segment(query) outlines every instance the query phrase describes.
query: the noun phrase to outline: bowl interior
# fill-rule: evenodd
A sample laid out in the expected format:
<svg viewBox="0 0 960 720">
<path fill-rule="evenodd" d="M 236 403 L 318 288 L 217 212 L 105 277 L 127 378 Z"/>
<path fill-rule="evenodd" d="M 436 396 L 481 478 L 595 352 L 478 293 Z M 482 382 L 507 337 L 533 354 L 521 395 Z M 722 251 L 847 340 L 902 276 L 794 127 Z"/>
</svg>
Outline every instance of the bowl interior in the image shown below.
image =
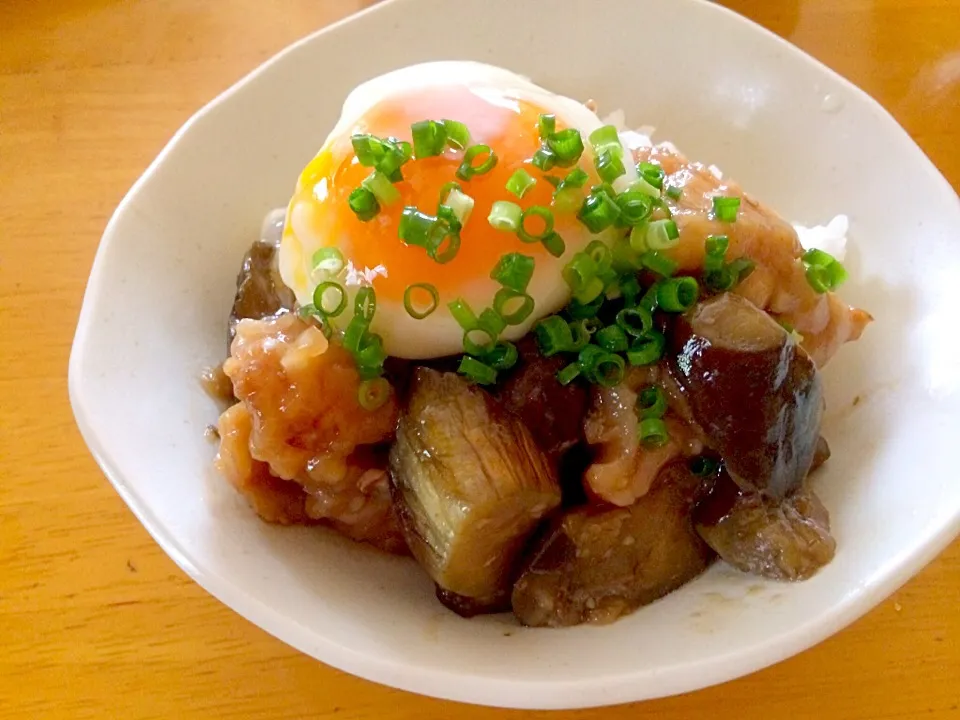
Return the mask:
<svg viewBox="0 0 960 720">
<path fill-rule="evenodd" d="M 534 0 L 397 0 L 299 44 L 242 82 L 192 120 L 133 189 L 107 228 L 88 288 L 71 363 L 71 394 L 82 431 L 111 480 L 160 544 L 207 589 L 254 622 L 310 655 L 371 679 L 428 694 L 481 703 L 527 707 L 568 707 L 621 702 L 688 690 L 757 669 L 810 645 L 855 618 L 929 560 L 958 530 L 960 499 L 953 452 L 960 414 L 959 345 L 947 317 L 960 303 L 960 212 L 955 194 L 901 129 L 869 98 L 800 52 L 743 19 L 707 3 L 601 0 L 582 16 L 580 4 Z M 786 586 L 738 574 L 720 565 L 674 594 L 609 627 L 583 627 L 554 632 L 522 629 L 505 615 L 462 621 L 434 602 L 431 583 L 407 560 L 386 557 L 322 531 L 265 526 L 210 470 L 215 448 L 203 435 L 219 411 L 196 381 L 202 366 L 223 360 L 225 328 L 239 262 L 267 210 L 285 204 L 299 170 L 312 156 L 337 118 L 340 102 L 357 82 L 402 65 L 432 59 L 474 59 L 510 68 L 557 92 L 625 110 L 630 125 L 653 124 L 691 157 L 716 164 L 791 220 L 814 225 L 844 211 L 851 219 L 848 300 L 870 310 L 877 320 L 859 344 L 845 347 L 825 372 L 829 406 L 824 431 L 835 452 L 816 484 L 832 515 L 839 550 L 834 562 L 808 582 Z M 552 47 L 554 37 L 569 37 L 564 54 Z"/>
</svg>

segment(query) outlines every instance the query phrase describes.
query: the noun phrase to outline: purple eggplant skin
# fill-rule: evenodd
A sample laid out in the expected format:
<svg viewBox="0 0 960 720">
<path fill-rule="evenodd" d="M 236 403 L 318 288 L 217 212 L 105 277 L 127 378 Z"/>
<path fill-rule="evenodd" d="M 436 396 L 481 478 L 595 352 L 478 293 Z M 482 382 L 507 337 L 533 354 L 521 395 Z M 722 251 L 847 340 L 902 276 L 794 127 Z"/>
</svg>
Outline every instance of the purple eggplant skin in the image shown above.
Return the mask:
<svg viewBox="0 0 960 720">
<path fill-rule="evenodd" d="M 278 246 L 264 240 L 254 242 L 245 256 L 237 280 L 237 291 L 228 322 L 229 340 L 232 341 L 237 323 L 243 319 L 261 319 L 285 310 L 292 310 L 295 306 L 295 298 L 293 293 L 282 281 L 278 267 Z"/>
<path fill-rule="evenodd" d="M 711 493 L 698 507 L 694 516 L 698 533 L 722 559 L 739 570 L 771 579 L 796 581 L 807 579 L 833 559 L 837 544 L 830 533 L 829 513 L 817 496 L 808 487 L 801 487 L 782 500 L 777 501 L 755 492 L 744 491 L 722 472 Z"/>
<path fill-rule="evenodd" d="M 609 623 L 671 592 L 703 572 L 716 556 L 696 532 L 692 517 L 694 506 L 708 492 L 713 480 L 695 477 L 682 460 L 663 469 L 649 492 L 629 507 L 592 506 L 573 509 L 555 518 L 532 544 L 513 589 L 512 604 L 515 615 L 523 625 L 541 627 L 564 627 L 587 622 L 599 624 Z"/>
<path fill-rule="evenodd" d="M 822 385 L 815 363 L 790 334 L 766 313 L 735 293 L 724 293 L 702 302 L 675 320 L 669 336 L 671 371 L 709 443 L 722 457 L 731 477 L 746 490 L 755 490 L 779 500 L 799 487 L 810 470 L 817 448 L 824 405 Z"/>
</svg>

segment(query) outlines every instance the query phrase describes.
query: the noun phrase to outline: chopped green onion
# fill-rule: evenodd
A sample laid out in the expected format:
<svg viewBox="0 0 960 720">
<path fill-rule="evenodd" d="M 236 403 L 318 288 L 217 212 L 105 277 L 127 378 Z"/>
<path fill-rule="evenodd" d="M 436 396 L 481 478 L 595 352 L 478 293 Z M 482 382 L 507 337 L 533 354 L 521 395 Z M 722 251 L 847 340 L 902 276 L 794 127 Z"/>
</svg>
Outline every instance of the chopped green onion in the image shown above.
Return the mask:
<svg viewBox="0 0 960 720">
<path fill-rule="evenodd" d="M 493 203 L 488 219 L 488 223 L 497 230 L 515 232 L 519 230 L 523 211 L 519 205 L 513 202 L 500 200 Z"/>
<path fill-rule="evenodd" d="M 519 292 L 504 286 L 495 294 L 493 308 L 500 316 L 507 325 L 519 325 L 528 318 L 533 311 L 535 303 L 532 297 L 524 292 Z"/>
<path fill-rule="evenodd" d="M 653 208 L 653 203 L 649 195 L 638 190 L 629 190 L 629 189 L 618 195 L 616 199 L 620 212 L 620 221 L 629 226 L 636 226 L 645 221 L 651 215 Z"/>
<path fill-rule="evenodd" d="M 608 270 L 612 267 L 612 253 L 608 245 L 602 241 L 598 240 L 592 240 L 583 251 L 594 261 L 598 273 Z"/>
<path fill-rule="evenodd" d="M 541 147 L 534 154 L 531 160 L 533 165 L 540 170 L 546 172 L 550 170 L 556 165 L 557 161 L 556 155 L 551 151 L 549 149 Z"/>
<path fill-rule="evenodd" d="M 462 186 L 457 181 L 450 181 L 441 186 L 439 197 L 439 205 L 447 204 L 447 199 L 450 193 L 454 190 L 462 192 Z"/>
<path fill-rule="evenodd" d="M 663 420 L 659 418 L 647 418 L 640 421 L 638 428 L 638 437 L 640 442 L 645 445 L 652 447 L 658 447 L 666 444 L 669 440 L 669 433 Z"/>
<path fill-rule="evenodd" d="M 640 162 L 637 167 L 638 172 L 644 180 L 658 190 L 662 190 L 665 173 L 662 167 L 658 164 L 647 162 Z"/>
<path fill-rule="evenodd" d="M 459 373 L 479 384 L 488 385 L 496 382 L 497 372 L 490 366 L 474 358 L 464 355 L 458 369 Z"/>
<path fill-rule="evenodd" d="M 630 335 L 637 337 L 641 337 L 653 328 L 653 321 L 651 313 L 644 308 L 628 307 L 619 311 L 616 316 L 616 324 L 624 331 Z"/>
<path fill-rule="evenodd" d="M 461 227 L 467 222 L 473 209 L 475 202 L 473 198 L 465 194 L 459 188 L 454 188 L 449 191 L 445 200 L 442 204 L 451 208 L 457 220 Z"/>
<path fill-rule="evenodd" d="M 506 322 L 495 309 L 489 308 L 485 308 L 481 313 L 478 319 L 478 327 L 483 330 L 487 331 L 492 337 L 497 338 L 507 326 Z"/>
<path fill-rule="evenodd" d="M 404 307 L 409 315 L 417 320 L 424 319 L 435 311 L 439 304 L 439 294 L 435 286 L 429 283 L 416 283 L 408 286 L 404 292 L 403 301 Z M 426 293 L 429 297 L 428 303 L 418 302 L 414 296 L 418 292 Z"/>
<path fill-rule="evenodd" d="M 802 257 L 802 261 L 805 267 L 806 278 L 811 287 L 819 294 L 832 291 L 846 280 L 848 275 L 843 265 L 830 254 L 818 249 L 806 251 Z"/>
<path fill-rule="evenodd" d="M 629 248 L 635 253 L 644 253 L 649 250 L 646 243 L 647 229 L 647 222 L 641 222 L 631 228 L 628 240 Z M 641 259 L 637 258 L 638 265 Z"/>
<path fill-rule="evenodd" d="M 578 130 L 570 128 L 550 134 L 545 140 L 546 145 L 556 158 L 556 164 L 562 167 L 569 167 L 575 164 L 580 158 L 584 149 L 582 138 Z"/>
<path fill-rule="evenodd" d="M 509 369 L 515 365 L 519 357 L 518 351 L 516 347 L 513 343 L 500 341 L 494 347 L 483 355 L 483 360 L 497 370 L 505 370 Z"/>
<path fill-rule="evenodd" d="M 461 238 L 458 231 L 447 222 L 441 221 L 434 225 L 428 242 L 427 251 L 430 257 L 440 264 L 445 264 L 451 261 L 458 254 L 461 243 Z"/>
<path fill-rule="evenodd" d="M 365 187 L 361 186 L 353 190 L 348 197 L 348 205 L 360 221 L 365 222 L 369 221 L 379 213 L 380 207 L 376 197 L 372 191 Z"/>
<path fill-rule="evenodd" d="M 470 144 L 470 133 L 466 125 L 460 122 L 447 119 L 441 121 L 446 134 L 446 142 L 455 149 L 460 150 L 464 149 Z"/>
<path fill-rule="evenodd" d="M 475 144 L 468 148 L 465 153 L 461 164 L 456 172 L 457 177 L 465 181 L 469 180 L 476 175 L 480 175 L 485 174 L 493 169 L 497 163 L 497 156 L 489 146 L 484 144 Z M 486 154 L 486 158 L 477 164 L 474 164 L 478 157 Z"/>
<path fill-rule="evenodd" d="M 622 297 L 623 297 L 626 309 L 633 309 L 641 292 L 641 288 L 635 275 L 631 273 L 621 280 L 620 288 Z M 623 326 L 618 316 L 617 322 Z M 629 332 L 627 327 L 623 328 Z M 616 259 L 613 265 L 616 266 Z M 633 319 L 627 322 L 633 322 Z"/>
<path fill-rule="evenodd" d="M 575 254 L 562 270 L 562 277 L 569 286 L 574 297 L 579 303 L 589 303 L 603 292 L 604 284 L 597 276 L 597 264 L 589 254 L 581 251 Z"/>
<path fill-rule="evenodd" d="M 659 386 L 651 385 L 641 390 L 638 395 L 636 411 L 640 419 L 657 418 L 662 418 L 666 412 L 667 408 L 667 400 L 665 392 Z"/>
<path fill-rule="evenodd" d="M 638 192 L 648 196 L 653 200 L 658 201 L 661 199 L 661 191 L 642 176 L 641 176 L 627 187 L 624 191 L 634 192 Z"/>
<path fill-rule="evenodd" d="M 561 188 L 571 187 L 576 188 L 582 188 L 589 178 L 589 174 L 581 168 L 577 167 L 572 170 L 564 177 L 560 183 Z"/>
<path fill-rule="evenodd" d="M 625 174 L 626 170 L 620 156 L 608 151 L 596 155 L 594 160 L 596 170 L 600 178 L 605 182 L 611 183 L 617 178 Z"/>
<path fill-rule="evenodd" d="M 725 235 L 711 235 L 706 238 L 705 243 L 705 254 L 704 269 L 708 272 L 719 270 L 722 268 L 724 260 L 729 244 L 729 238 Z"/>
<path fill-rule="evenodd" d="M 372 371 L 374 375 L 379 373 L 385 360 L 387 355 L 383 347 L 382 339 L 380 335 L 374 333 L 366 332 L 362 337 L 358 348 L 355 354 L 355 360 L 359 370 L 363 371 L 365 370 Z"/>
<path fill-rule="evenodd" d="M 592 333 L 587 329 L 585 320 L 575 320 L 568 323 L 573 338 L 570 349 L 572 351 L 579 351 L 590 342 Z"/>
<path fill-rule="evenodd" d="M 678 200 L 682 197 L 683 191 L 679 186 L 672 185 L 668 185 L 665 192 L 667 196 L 673 200 Z"/>
<path fill-rule="evenodd" d="M 623 329 L 617 325 L 609 325 L 598 330 L 595 335 L 593 340 L 602 348 L 611 352 L 623 352 L 627 350 L 629 345 L 627 336 Z"/>
<path fill-rule="evenodd" d="M 612 125 L 605 125 L 595 130 L 589 135 L 588 139 L 596 155 L 606 152 L 619 156 L 622 155 L 623 149 L 617 128 Z"/>
<path fill-rule="evenodd" d="M 369 167 L 375 167 L 376 163 L 383 157 L 387 150 L 385 141 L 375 136 L 368 134 L 354 134 L 351 138 L 351 142 L 358 161 L 362 166 Z"/>
<path fill-rule="evenodd" d="M 535 326 L 535 332 L 541 352 L 546 358 L 564 351 L 569 351 L 574 341 L 570 327 L 561 317 L 554 315 L 543 319 Z"/>
<path fill-rule="evenodd" d="M 657 285 L 657 303 L 660 308 L 668 312 L 684 312 L 692 307 L 696 302 L 699 296 L 699 287 L 697 281 L 690 276 L 662 280 Z"/>
<path fill-rule="evenodd" d="M 429 247 L 429 239 L 437 218 L 422 212 L 413 206 L 405 206 L 402 211 L 398 229 L 398 235 L 406 244 L 420 246 L 425 248 Z"/>
<path fill-rule="evenodd" d="M 535 186 L 536 180 L 522 168 L 514 172 L 506 184 L 506 190 L 521 199 L 529 190 Z"/>
<path fill-rule="evenodd" d="M 357 291 L 354 301 L 354 315 L 362 318 L 369 324 L 372 320 L 376 311 L 377 302 L 375 292 L 372 287 L 362 287 Z"/>
<path fill-rule="evenodd" d="M 440 155 L 445 148 L 447 137 L 447 131 L 443 123 L 430 120 L 425 120 L 414 123 L 411 127 L 414 155 L 418 159 Z"/>
<path fill-rule="evenodd" d="M 497 335 L 492 333 L 487 329 L 479 326 L 465 332 L 463 336 L 463 348 L 468 354 L 476 356 L 482 356 L 493 348 L 497 340 Z"/>
<path fill-rule="evenodd" d="M 754 261 L 748 258 L 742 257 L 732 261 L 726 266 L 729 271 L 734 277 L 734 286 L 747 278 L 753 271 L 756 267 Z"/>
<path fill-rule="evenodd" d="M 387 176 L 378 170 L 373 170 L 375 171 L 362 181 L 362 186 L 372 192 L 381 206 L 388 205 L 400 199 L 400 193 L 389 180 Z"/>
<path fill-rule="evenodd" d="M 676 224 L 673 220 L 667 219 L 651 221 L 647 226 L 646 239 L 646 245 L 648 249 L 656 251 L 668 249 L 676 246 L 679 242 L 679 232 Z"/>
<path fill-rule="evenodd" d="M 541 241 L 545 249 L 554 257 L 558 258 L 562 257 L 566 249 L 565 243 L 561 236 L 556 232 L 552 231 L 545 237 Z"/>
<path fill-rule="evenodd" d="M 601 190 L 593 192 L 585 199 L 577 215 L 578 219 L 594 234 L 599 233 L 611 226 L 619 218 L 620 210 L 615 200 L 606 192 Z"/>
<path fill-rule="evenodd" d="M 345 290 L 340 284 L 330 281 L 319 283 L 313 292 L 313 304 L 317 311 L 324 317 L 337 317 L 345 310 L 347 303 L 347 296 Z M 330 292 L 335 293 L 335 300 L 328 302 Z M 330 308 L 330 302 L 334 303 L 332 308 Z"/>
<path fill-rule="evenodd" d="M 679 266 L 678 263 L 656 251 L 647 251 L 641 257 L 641 262 L 644 267 L 663 277 L 671 277 L 676 273 Z"/>
<path fill-rule="evenodd" d="M 713 203 L 713 213 L 716 218 L 723 222 L 732 223 L 736 221 L 741 201 L 740 197 L 731 197 L 715 196 L 712 201 Z"/>
<path fill-rule="evenodd" d="M 583 374 L 591 381 L 606 387 L 611 387 L 619 383 L 623 378 L 625 366 L 623 358 L 616 354 L 606 351 L 595 345 L 588 345 L 580 351 L 578 359 Z"/>
<path fill-rule="evenodd" d="M 579 362 L 573 362 L 561 369 L 557 374 L 557 380 L 561 385 L 566 386 L 575 380 L 581 373 L 581 368 Z"/>
<path fill-rule="evenodd" d="M 340 250 L 334 247 L 324 247 L 317 250 L 312 257 L 312 262 L 313 268 L 330 274 L 337 274 L 342 270 L 345 265 L 345 260 Z"/>
<path fill-rule="evenodd" d="M 567 213 L 576 211 L 581 207 L 583 200 L 583 194 L 581 189 L 574 187 L 564 187 L 554 192 L 552 200 L 553 207 L 559 212 Z"/>
<path fill-rule="evenodd" d="M 714 458 L 704 455 L 700 455 L 691 459 L 689 463 L 690 470 L 695 476 L 702 477 L 708 477 L 716 474 L 720 468 L 720 463 Z"/>
<path fill-rule="evenodd" d="M 556 189 L 560 186 L 562 182 L 562 178 L 552 175 L 547 175 L 545 174 L 542 178 L 550 184 Z"/>
<path fill-rule="evenodd" d="M 664 336 L 659 332 L 655 330 L 649 330 L 634 341 L 630 348 L 626 353 L 627 358 L 631 365 L 636 366 L 642 366 L 654 364 L 659 361 L 662 356 L 666 342 Z"/>
<path fill-rule="evenodd" d="M 606 325 L 597 317 L 595 316 L 583 320 L 583 326 L 586 331 L 592 335 L 596 333 L 600 329 Z"/>
<path fill-rule="evenodd" d="M 572 318 L 577 319 L 586 319 L 595 317 L 603 302 L 604 298 L 599 295 L 594 299 L 585 303 L 581 303 L 574 298 L 567 307 L 567 311 Z"/>
<path fill-rule="evenodd" d="M 535 259 L 529 256 L 514 252 L 503 255 L 490 273 L 490 277 L 505 287 L 521 293 L 525 292 L 535 268 Z"/>
<path fill-rule="evenodd" d="M 454 318 L 463 330 L 468 331 L 478 327 L 478 318 L 465 300 L 461 298 L 457 298 L 446 305 Z"/>
<path fill-rule="evenodd" d="M 535 205 L 522 212 L 518 234 L 521 241 L 529 243 L 539 242 L 548 236 L 553 231 L 554 223 L 553 212 L 548 208 L 543 206 Z M 527 226 L 527 222 L 528 218 L 539 218 L 543 223 L 543 229 L 538 233 L 533 233 Z"/>
<path fill-rule="evenodd" d="M 358 389 L 358 399 L 360 406 L 369 411 L 375 410 L 383 406 L 390 398 L 391 387 L 388 381 L 382 377 L 375 377 L 377 378 L 368 379 L 361 382 Z"/>
<path fill-rule="evenodd" d="M 657 309 L 658 305 L 657 295 L 658 291 L 658 283 L 655 283 L 649 287 L 640 300 L 637 305 L 639 308 L 646 310 L 652 314 Z"/>
<path fill-rule="evenodd" d="M 556 117 L 552 114 L 540 114 L 538 121 L 538 129 L 539 135 L 542 140 L 546 140 L 550 136 L 554 134 L 556 126 Z"/>
</svg>

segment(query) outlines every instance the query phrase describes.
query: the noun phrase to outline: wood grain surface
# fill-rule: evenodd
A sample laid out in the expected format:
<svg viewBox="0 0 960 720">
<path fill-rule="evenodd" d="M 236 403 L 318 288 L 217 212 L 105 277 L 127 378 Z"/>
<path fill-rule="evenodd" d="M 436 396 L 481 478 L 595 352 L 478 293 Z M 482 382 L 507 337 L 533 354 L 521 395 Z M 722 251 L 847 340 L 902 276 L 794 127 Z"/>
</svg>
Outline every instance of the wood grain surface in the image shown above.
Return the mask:
<svg viewBox="0 0 960 720">
<path fill-rule="evenodd" d="M 358 0 L 0 0 L 0 465 L 0 718 L 384 718 L 545 718 L 549 714 L 504 712 L 454 705 L 387 689 L 340 673 L 293 651 L 210 598 L 161 552 L 109 485 L 81 441 L 67 399 L 67 359 L 85 283 L 101 232 L 113 208 L 170 136 L 195 110 L 286 44 L 365 5 Z M 630 706 L 556 714 L 552 717 L 687 720 L 694 718 L 946 719 L 960 717 L 960 544 L 956 544 L 901 590 L 856 624 L 808 652 L 752 676 L 690 695 Z M 960 6 L 957 0 L 733 0 L 727 4 L 791 40 L 858 84 L 889 108 L 955 186 L 960 187 Z"/>
</svg>

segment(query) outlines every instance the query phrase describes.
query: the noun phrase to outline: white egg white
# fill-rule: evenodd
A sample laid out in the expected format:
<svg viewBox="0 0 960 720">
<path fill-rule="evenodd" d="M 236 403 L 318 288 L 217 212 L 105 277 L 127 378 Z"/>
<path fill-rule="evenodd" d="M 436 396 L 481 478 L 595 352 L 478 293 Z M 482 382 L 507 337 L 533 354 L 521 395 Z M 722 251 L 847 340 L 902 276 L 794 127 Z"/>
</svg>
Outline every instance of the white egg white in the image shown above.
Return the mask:
<svg viewBox="0 0 960 720">
<path fill-rule="evenodd" d="M 476 62 L 446 61 L 409 66 L 372 79 L 358 86 L 345 100 L 339 121 L 328 136 L 318 155 L 329 154 L 333 169 L 351 152 L 351 132 L 369 111 L 384 100 L 417 90 L 454 86 L 461 86 L 494 102 L 516 98 L 554 113 L 563 125 L 577 128 L 585 138 L 585 159 L 592 160 L 592 152 L 586 139 L 591 132 L 604 124 L 598 116 L 579 101 L 545 90 L 524 77 L 504 69 Z M 437 357 L 459 353 L 463 348 L 463 331 L 447 310 L 446 303 L 454 298 L 442 297 L 439 309 L 426 319 L 413 319 L 399 301 L 380 297 L 371 330 L 381 335 L 386 352 L 392 356 L 413 359 Z M 305 216 L 314 211 L 314 206 L 291 202 L 287 214 L 287 232 L 281 245 L 279 259 L 281 276 L 302 304 L 312 303 L 314 286 L 327 277 L 312 269 L 312 258 L 316 250 L 326 246 L 345 246 L 344 241 L 316 229 L 334 225 L 334 220 Z M 537 320 L 562 308 L 570 299 L 569 289 L 561 277 L 561 269 L 575 252 L 581 250 L 593 239 L 611 239 L 603 235 L 593 236 L 573 218 L 557 219 L 556 229 L 566 242 L 566 253 L 560 258 L 546 257 L 539 260 L 527 291 L 535 301 L 535 312 L 521 325 L 507 327 L 501 337 L 513 341 L 525 335 Z M 478 313 L 490 304 L 499 285 L 489 278 L 490 268 L 477 268 L 475 278 L 458 292 Z M 349 264 L 335 279 L 347 286 L 351 297 L 357 288 L 369 282 L 383 268 L 356 268 Z M 627 184 L 637 177 L 632 163 L 626 163 L 628 174 L 616 184 Z M 343 326 L 350 320 L 353 301 L 338 321 Z M 473 216 L 468 223 L 486 222 L 486 218 Z M 430 278 L 411 278 L 409 282 L 422 282 Z M 624 157 L 630 157 L 630 150 L 624 143 Z M 443 273 L 443 265 L 437 265 L 437 273 Z"/>
</svg>

